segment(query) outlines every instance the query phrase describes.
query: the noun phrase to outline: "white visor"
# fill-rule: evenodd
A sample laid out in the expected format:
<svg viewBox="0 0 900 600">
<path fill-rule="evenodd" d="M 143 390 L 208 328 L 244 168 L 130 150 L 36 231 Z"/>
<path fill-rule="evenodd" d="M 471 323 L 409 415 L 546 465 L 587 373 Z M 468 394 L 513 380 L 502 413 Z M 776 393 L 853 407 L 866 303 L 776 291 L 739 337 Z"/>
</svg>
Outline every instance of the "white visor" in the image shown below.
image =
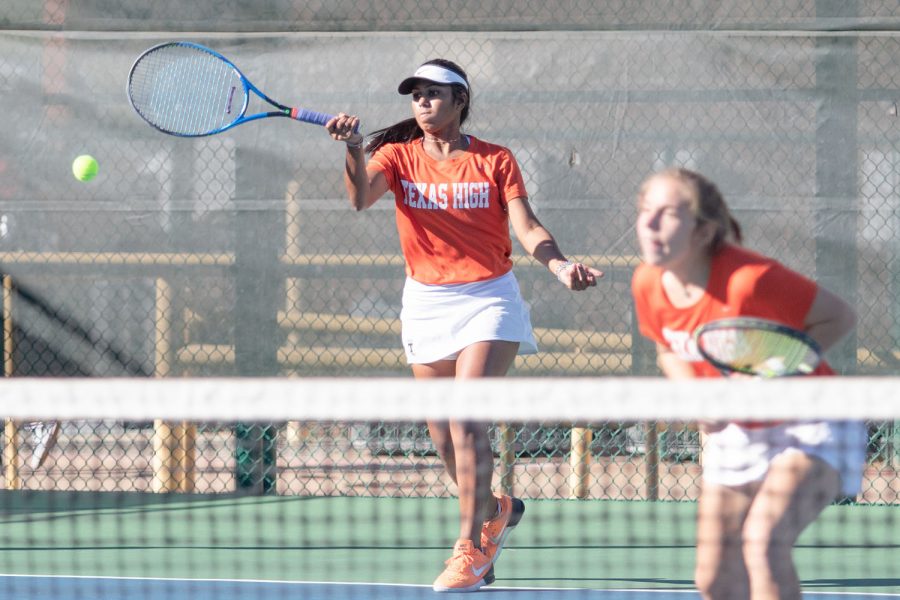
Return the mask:
<svg viewBox="0 0 900 600">
<path fill-rule="evenodd" d="M 410 94 L 413 88 L 417 82 L 422 80 L 445 85 L 456 84 L 460 84 L 468 90 L 468 84 L 464 78 L 457 73 L 449 69 L 433 64 L 427 64 L 419 67 L 412 76 L 404 79 L 398 87 L 398 92 L 403 95 Z"/>
</svg>

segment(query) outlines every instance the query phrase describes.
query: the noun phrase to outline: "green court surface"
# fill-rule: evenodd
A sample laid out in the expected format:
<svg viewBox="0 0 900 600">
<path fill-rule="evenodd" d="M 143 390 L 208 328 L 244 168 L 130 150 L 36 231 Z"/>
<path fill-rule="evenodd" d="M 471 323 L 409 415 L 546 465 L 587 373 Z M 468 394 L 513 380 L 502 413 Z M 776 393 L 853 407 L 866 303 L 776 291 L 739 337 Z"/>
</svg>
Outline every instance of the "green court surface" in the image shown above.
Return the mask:
<svg viewBox="0 0 900 600">
<path fill-rule="evenodd" d="M 429 584 L 442 568 L 457 531 L 455 499 L 331 498 L 205 496 L 64 492 L 5 492 L 0 493 L 0 573 L 19 575 L 61 575 L 109 577 L 224 579 Z M 497 586 L 692 590 L 694 519 L 695 504 L 686 502 L 564 501 L 526 501 L 526 512 L 497 565 Z M 900 590 L 900 507 L 835 504 L 803 535 L 795 555 L 805 589 L 832 592 L 895 592 Z"/>
</svg>

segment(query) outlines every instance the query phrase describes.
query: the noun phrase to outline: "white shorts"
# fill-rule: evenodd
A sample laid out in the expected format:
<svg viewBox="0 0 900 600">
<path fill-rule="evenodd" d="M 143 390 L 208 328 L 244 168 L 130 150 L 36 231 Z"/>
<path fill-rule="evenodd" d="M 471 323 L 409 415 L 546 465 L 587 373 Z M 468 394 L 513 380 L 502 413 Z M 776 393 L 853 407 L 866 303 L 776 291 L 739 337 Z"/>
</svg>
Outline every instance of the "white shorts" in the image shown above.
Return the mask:
<svg viewBox="0 0 900 600">
<path fill-rule="evenodd" d="M 500 340 L 520 343 L 518 354 L 532 354 L 538 351 L 531 325 L 529 307 L 522 297 L 517 280 L 511 271 L 501 276 L 490 280 L 471 283 L 443 285 L 426 285 L 407 277 L 403 293 L 401 316 L 403 346 L 408 364 L 427 364 L 440 360 L 455 359 L 461 350 L 474 343 L 483 341 Z"/>
<path fill-rule="evenodd" d="M 772 461 L 786 452 L 799 451 L 821 459 L 838 471 L 841 478 L 841 494 L 846 497 L 856 496 L 860 492 L 863 470 L 865 466 L 867 437 L 865 424 L 859 421 L 814 421 L 810 422 L 791 422 L 770 427 L 748 428 L 732 423 L 721 430 L 708 435 L 703 450 L 703 479 L 708 482 L 729 486 L 738 486 L 764 479 Z"/>
</svg>

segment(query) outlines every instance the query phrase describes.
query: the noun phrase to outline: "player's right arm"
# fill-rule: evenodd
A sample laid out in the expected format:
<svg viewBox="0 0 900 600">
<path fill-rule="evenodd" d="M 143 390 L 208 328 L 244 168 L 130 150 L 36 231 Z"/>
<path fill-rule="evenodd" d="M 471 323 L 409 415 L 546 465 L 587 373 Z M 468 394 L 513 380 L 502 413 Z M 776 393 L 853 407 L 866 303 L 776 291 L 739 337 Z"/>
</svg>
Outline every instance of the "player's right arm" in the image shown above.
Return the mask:
<svg viewBox="0 0 900 600">
<path fill-rule="evenodd" d="M 849 333 L 855 326 L 857 321 L 856 314 L 852 307 L 840 297 L 823 288 L 819 287 L 816 296 L 804 321 L 804 330 L 820 345 L 823 350 L 827 350 L 833 346 Z"/>
<path fill-rule="evenodd" d="M 366 166 L 365 154 L 362 147 L 353 147 L 348 145 L 344 176 L 345 184 L 351 205 L 355 210 L 360 211 L 370 207 L 389 190 L 387 179 L 381 170 L 367 171 Z"/>
<path fill-rule="evenodd" d="M 753 278 L 748 279 L 752 288 L 751 302 L 757 310 L 763 309 L 768 314 L 778 315 L 777 320 L 797 329 L 801 329 L 816 341 L 823 351 L 827 351 L 847 335 L 856 325 L 857 319 L 855 309 L 840 297 L 819 285 L 807 277 L 786 267 L 777 261 L 771 261 L 767 268 Z M 787 296 L 785 290 L 791 290 Z"/>
</svg>

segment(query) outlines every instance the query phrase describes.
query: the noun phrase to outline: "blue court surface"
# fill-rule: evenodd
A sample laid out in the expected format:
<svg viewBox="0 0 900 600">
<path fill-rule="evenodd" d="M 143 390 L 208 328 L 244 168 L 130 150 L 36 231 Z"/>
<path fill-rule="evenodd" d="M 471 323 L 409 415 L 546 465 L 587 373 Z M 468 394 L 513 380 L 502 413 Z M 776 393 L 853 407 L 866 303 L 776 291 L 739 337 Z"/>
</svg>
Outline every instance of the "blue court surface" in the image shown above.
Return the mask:
<svg viewBox="0 0 900 600">
<path fill-rule="evenodd" d="M 355 583 L 293 582 L 232 580 L 211 580 L 14 576 L 0 576 L 0 598 L 23 600 L 248 600 L 256 599 L 352 600 L 382 599 L 410 600 L 448 598 L 447 594 L 434 593 L 429 586 Z M 465 597 L 496 600 L 694 600 L 700 597 L 696 592 L 685 590 L 604 590 L 549 588 L 518 588 L 489 586 Z M 900 594 L 860 593 L 806 592 L 805 597 L 817 600 L 893 600 L 900 598 Z"/>
<path fill-rule="evenodd" d="M 22 600 L 248 600 L 256 599 L 353 600 L 383 599 L 410 600 L 448 598 L 448 594 L 437 594 L 427 586 L 355 583 L 293 582 L 263 581 L 64 577 L 18 576 L 0 576 L 0 598 Z M 681 590 L 605 590 L 550 588 L 518 588 L 489 586 L 465 597 L 496 600 L 694 600 L 700 597 L 695 591 Z M 806 592 L 805 597 L 817 600 L 897 600 L 900 594 L 862 593 Z"/>
</svg>

